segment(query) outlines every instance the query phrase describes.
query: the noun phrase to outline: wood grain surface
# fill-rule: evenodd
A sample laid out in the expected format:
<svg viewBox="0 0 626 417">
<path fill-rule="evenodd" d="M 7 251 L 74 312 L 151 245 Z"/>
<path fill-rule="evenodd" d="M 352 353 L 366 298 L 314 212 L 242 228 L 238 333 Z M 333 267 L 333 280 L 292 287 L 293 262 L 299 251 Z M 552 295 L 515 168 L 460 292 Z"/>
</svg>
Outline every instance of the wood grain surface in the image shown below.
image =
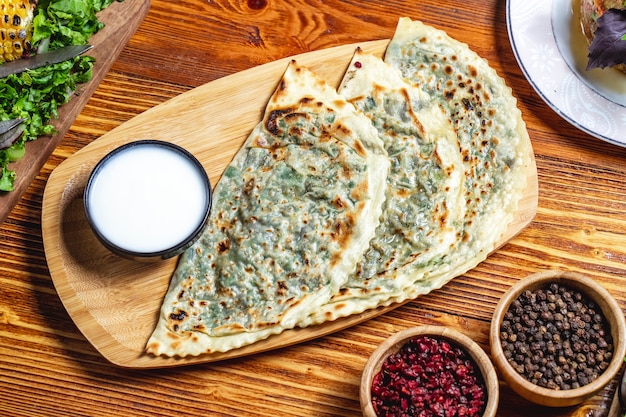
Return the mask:
<svg viewBox="0 0 626 417">
<path fill-rule="evenodd" d="M 51 156 L 0 228 L 0 416 L 359 416 L 359 381 L 366 359 L 383 340 L 394 332 L 423 323 L 454 327 L 475 340 L 488 352 L 489 322 L 497 301 L 511 285 L 528 274 L 551 268 L 583 272 L 601 283 L 626 309 L 626 149 L 607 144 L 572 127 L 545 104 L 524 77 L 511 50 L 506 31 L 505 1 L 499 0 L 434 1 L 278 0 L 152 0 L 149 12 Z M 74 324 L 54 288 L 44 254 L 41 226 L 42 193 L 53 169 L 77 151 L 138 114 L 205 83 L 288 56 L 358 42 L 391 38 L 400 16 L 410 16 L 447 31 L 489 61 L 512 88 L 529 129 L 536 157 L 539 186 L 539 205 L 533 223 L 476 268 L 430 294 L 369 321 L 323 337 L 275 351 L 220 362 L 167 369 L 142 370 L 126 369 L 113 365 L 97 351 Z M 515 417 L 608 416 L 617 381 L 580 407 L 554 408 L 536 406 L 516 396 L 502 380 L 498 416 Z"/>
</svg>

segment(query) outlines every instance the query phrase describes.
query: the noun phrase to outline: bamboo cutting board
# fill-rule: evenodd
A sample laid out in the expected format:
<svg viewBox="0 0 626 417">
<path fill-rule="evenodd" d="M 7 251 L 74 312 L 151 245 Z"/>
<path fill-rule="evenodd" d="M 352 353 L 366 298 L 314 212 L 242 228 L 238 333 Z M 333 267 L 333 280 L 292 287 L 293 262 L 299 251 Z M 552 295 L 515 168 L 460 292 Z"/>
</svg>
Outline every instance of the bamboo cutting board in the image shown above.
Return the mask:
<svg viewBox="0 0 626 417">
<path fill-rule="evenodd" d="M 340 330 L 379 315 L 397 306 L 382 308 L 309 328 L 290 330 L 251 345 L 225 353 L 183 358 L 153 357 L 142 352 L 156 322 L 161 303 L 176 265 L 176 259 L 151 264 L 135 262 L 117 257 L 100 245 L 88 226 L 83 209 L 83 190 L 91 170 L 105 154 L 124 143 L 142 139 L 154 139 L 170 141 L 186 148 L 200 160 L 214 184 L 255 125 L 261 120 L 266 103 L 291 59 L 309 67 L 331 85 L 337 86 L 357 46 L 369 52 L 382 56 L 389 40 L 380 40 L 331 48 L 279 60 L 214 81 L 180 95 L 137 116 L 85 147 L 58 166 L 51 174 L 44 193 L 42 213 L 42 229 L 44 246 L 51 276 L 58 293 L 67 311 L 83 334 L 103 356 L 116 365 L 137 368 L 169 367 L 222 360 L 274 349 L 301 342 Z M 537 173 L 533 160 L 520 210 L 501 243 L 508 241 L 531 222 L 537 210 Z"/>
<path fill-rule="evenodd" d="M 42 137 L 27 143 L 25 156 L 17 162 L 10 164 L 10 168 L 16 172 L 16 178 L 13 192 L 0 192 L 0 224 L 4 221 L 49 157 L 62 139 L 97 87 L 111 67 L 146 15 L 150 6 L 150 0 L 125 0 L 121 2 L 115 2 L 98 14 L 98 19 L 104 23 L 105 27 L 91 37 L 89 41 L 94 47 L 86 54 L 96 59 L 92 79 L 88 82 L 79 86 L 75 94 L 70 101 L 59 108 L 58 117 L 50 122 L 58 132 L 53 137 Z"/>
</svg>

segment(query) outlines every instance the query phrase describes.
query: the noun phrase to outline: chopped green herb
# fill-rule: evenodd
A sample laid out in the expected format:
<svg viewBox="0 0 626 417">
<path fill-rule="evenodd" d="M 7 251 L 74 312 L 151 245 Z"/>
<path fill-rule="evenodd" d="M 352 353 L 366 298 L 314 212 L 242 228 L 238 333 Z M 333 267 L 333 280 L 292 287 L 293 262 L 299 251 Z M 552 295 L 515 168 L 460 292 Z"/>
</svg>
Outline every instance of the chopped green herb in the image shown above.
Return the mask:
<svg viewBox="0 0 626 417">
<path fill-rule="evenodd" d="M 0 120 L 6 120 L 18 117 L 25 119 L 25 131 L 18 141 L 9 148 L 0 149 L 0 190 L 5 192 L 14 190 L 15 172 L 9 168 L 9 164 L 24 155 L 24 143 L 45 135 L 52 135 L 56 132 L 50 121 L 58 117 L 58 107 L 69 101 L 78 84 L 85 83 L 91 79 L 94 59 L 88 56 L 81 56 L 64 62 L 50 65 L 0 79 Z M 90 37 L 105 25 L 97 19 L 96 13 L 107 7 L 116 0 L 39 0 L 33 22 L 33 45 L 40 52 L 68 45 L 87 44 Z"/>
</svg>

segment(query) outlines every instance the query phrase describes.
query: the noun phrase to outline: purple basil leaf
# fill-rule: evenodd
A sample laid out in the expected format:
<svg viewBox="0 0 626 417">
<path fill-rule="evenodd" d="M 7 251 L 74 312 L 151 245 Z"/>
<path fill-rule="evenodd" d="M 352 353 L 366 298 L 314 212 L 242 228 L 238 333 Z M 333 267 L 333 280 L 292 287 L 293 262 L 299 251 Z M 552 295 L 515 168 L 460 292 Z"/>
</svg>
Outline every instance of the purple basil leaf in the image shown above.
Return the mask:
<svg viewBox="0 0 626 417">
<path fill-rule="evenodd" d="M 609 9 L 597 21 L 597 28 L 594 35 L 594 38 L 589 48 L 588 61 L 587 69 L 611 67 L 620 64 L 626 63 L 626 40 L 622 39 L 626 33 L 626 10 Z"/>
</svg>

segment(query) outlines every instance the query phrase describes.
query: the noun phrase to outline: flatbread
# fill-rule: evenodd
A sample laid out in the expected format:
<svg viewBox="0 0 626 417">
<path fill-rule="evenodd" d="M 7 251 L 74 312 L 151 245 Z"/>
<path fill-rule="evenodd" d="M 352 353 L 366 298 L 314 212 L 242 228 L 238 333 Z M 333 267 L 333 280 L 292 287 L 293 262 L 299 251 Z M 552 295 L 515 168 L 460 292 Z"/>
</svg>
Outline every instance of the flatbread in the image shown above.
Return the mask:
<svg viewBox="0 0 626 417">
<path fill-rule="evenodd" d="M 406 79 L 441 104 L 456 130 L 465 167 L 466 213 L 461 243 L 456 249 L 444 257 L 439 267 L 430 273 L 433 288 L 438 288 L 454 277 L 475 267 L 489 255 L 513 219 L 518 207 L 532 163 L 533 152 L 526 126 L 511 90 L 486 60 L 480 57 L 466 45 L 448 36 L 445 32 L 407 18 L 400 18 L 393 38 L 386 51 L 384 60 L 400 70 Z M 423 290 L 417 286 L 406 291 L 397 301 L 414 297 Z"/>
<path fill-rule="evenodd" d="M 338 90 L 349 101 L 370 118 L 384 143 L 391 163 L 381 221 L 367 251 L 348 281 L 326 304 L 299 324 L 304 327 L 374 308 L 387 299 L 402 294 L 407 287 L 422 279 L 444 255 L 455 249 L 462 232 L 465 214 L 464 169 L 456 133 L 444 111 L 427 94 L 405 82 L 400 71 L 375 56 L 357 49 Z"/>
<path fill-rule="evenodd" d="M 148 342 L 146 351 L 155 355 L 182 356 L 225 351 L 246 345 L 293 327 L 316 308 L 324 303 L 343 285 L 361 257 L 373 235 L 381 214 L 389 162 L 381 141 L 368 119 L 311 72 L 292 61 L 267 105 L 263 121 L 256 127 L 223 175 L 215 189 L 211 214 L 207 229 L 196 243 L 182 255 L 164 300 L 156 328 Z"/>
<path fill-rule="evenodd" d="M 455 277 L 473 268 L 486 259 L 512 221 L 522 195 L 532 158 L 532 147 L 522 118 L 510 89 L 488 64 L 465 45 L 451 38 L 444 32 L 407 18 L 402 18 L 385 54 L 385 62 L 400 73 L 395 75 L 371 57 L 363 56 L 358 50 L 338 91 L 373 119 L 384 139 L 391 162 L 390 175 L 410 176 L 415 174 L 407 170 L 397 171 L 403 160 L 416 159 L 421 165 L 430 163 L 437 173 L 453 168 L 456 176 L 461 169 L 462 182 L 455 191 L 462 191 L 461 202 L 449 187 L 454 187 L 452 177 L 440 176 L 433 181 L 430 191 L 416 187 L 405 191 L 413 197 L 405 200 L 394 198 L 400 188 L 388 180 L 388 194 L 381 223 L 372 244 L 381 246 L 381 265 L 392 266 L 386 269 L 379 268 L 375 274 L 355 275 L 324 306 L 299 324 L 303 327 L 359 313 L 369 309 L 413 299 L 442 286 Z M 395 230 L 388 225 L 396 223 L 399 213 L 406 215 L 417 212 L 428 224 L 427 229 L 437 230 L 438 220 L 447 215 L 436 209 L 447 209 L 448 227 L 455 232 L 454 240 L 416 234 L 417 241 L 405 242 L 397 238 L 422 224 L 408 220 Z M 437 156 L 448 157 L 426 161 L 417 149 L 403 146 L 405 132 L 411 132 L 417 141 L 435 144 Z M 386 256 L 400 251 L 411 251 L 401 263 L 390 264 Z M 432 205 L 430 215 L 420 203 L 425 199 L 442 202 L 446 205 Z M 457 158 L 446 152 L 453 136 L 456 146 Z M 429 252 L 420 254 L 420 247 L 429 247 Z M 406 130 L 408 120 L 416 129 Z M 437 110 L 442 110 L 445 124 Z M 445 127 L 453 129 L 452 135 Z"/>
<path fill-rule="evenodd" d="M 466 211 L 462 237 L 458 246 L 443 258 L 436 268 L 431 271 L 427 278 L 429 289 L 439 288 L 453 278 L 475 267 L 491 253 L 513 219 L 521 199 L 532 164 L 533 152 L 526 126 L 511 90 L 486 60 L 480 57 L 465 44 L 452 38 L 443 31 L 407 18 L 401 18 L 385 54 L 385 61 L 398 68 L 406 79 L 441 105 L 456 130 L 465 170 Z M 419 283 L 413 287 L 407 288 L 403 294 L 391 301 L 400 302 L 421 295 L 425 288 Z"/>
<path fill-rule="evenodd" d="M 482 262 L 493 250 L 515 215 L 532 165 L 532 146 L 512 92 L 486 61 L 442 31 L 402 17 L 383 60 L 357 50 L 337 92 L 305 68 L 292 61 L 269 102 L 262 122 L 254 129 L 216 187 L 208 230 L 181 258 L 162 305 L 159 321 L 145 351 L 157 355 L 182 356 L 225 351 L 243 346 L 297 326 L 304 327 L 415 298 L 436 289 Z"/>
</svg>

